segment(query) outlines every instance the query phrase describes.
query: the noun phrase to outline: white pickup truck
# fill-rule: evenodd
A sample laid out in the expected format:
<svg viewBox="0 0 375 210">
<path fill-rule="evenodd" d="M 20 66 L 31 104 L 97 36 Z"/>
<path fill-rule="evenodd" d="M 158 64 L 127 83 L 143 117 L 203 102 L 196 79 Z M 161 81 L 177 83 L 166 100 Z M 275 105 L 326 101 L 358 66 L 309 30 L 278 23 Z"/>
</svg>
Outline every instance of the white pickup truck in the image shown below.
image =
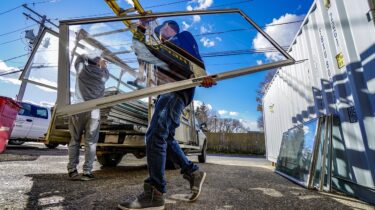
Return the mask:
<svg viewBox="0 0 375 210">
<path fill-rule="evenodd" d="M 51 118 L 51 108 L 37 105 L 31 103 L 21 102 L 22 107 L 19 111 L 17 117 L 15 121 L 15 125 L 12 132 L 9 140 L 9 144 L 20 145 L 24 143 L 29 141 L 36 142 L 44 142 L 45 138 Z M 56 148 L 59 144 L 45 144 L 49 148 Z"/>
</svg>

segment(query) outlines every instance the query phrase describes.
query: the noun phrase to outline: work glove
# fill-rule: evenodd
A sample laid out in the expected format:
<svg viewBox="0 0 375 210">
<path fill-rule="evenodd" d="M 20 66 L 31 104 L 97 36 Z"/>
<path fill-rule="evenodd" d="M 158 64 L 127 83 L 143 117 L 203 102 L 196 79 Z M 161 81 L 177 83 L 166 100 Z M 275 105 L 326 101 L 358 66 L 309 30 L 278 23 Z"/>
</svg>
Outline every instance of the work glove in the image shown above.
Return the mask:
<svg viewBox="0 0 375 210">
<path fill-rule="evenodd" d="M 201 83 L 201 86 L 207 88 L 212 87 L 212 86 L 217 84 L 215 80 L 210 76 L 206 76 L 208 77 L 205 77 Z"/>
</svg>

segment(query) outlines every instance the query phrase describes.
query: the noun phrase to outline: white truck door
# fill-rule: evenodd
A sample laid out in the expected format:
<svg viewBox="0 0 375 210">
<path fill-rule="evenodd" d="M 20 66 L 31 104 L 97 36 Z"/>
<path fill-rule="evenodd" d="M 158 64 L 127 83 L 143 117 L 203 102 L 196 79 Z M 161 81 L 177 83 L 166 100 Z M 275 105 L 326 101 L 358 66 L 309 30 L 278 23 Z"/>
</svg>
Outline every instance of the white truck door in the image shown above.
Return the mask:
<svg viewBox="0 0 375 210">
<path fill-rule="evenodd" d="M 19 139 L 26 138 L 26 137 L 30 130 L 32 126 L 33 122 L 33 118 L 31 113 L 32 107 L 32 105 L 30 104 L 25 103 L 21 103 L 21 108 L 19 111 L 15 121 L 15 125 L 11 134 L 11 139 Z"/>
<path fill-rule="evenodd" d="M 28 138 L 33 139 L 44 139 L 48 128 L 50 115 L 48 108 L 45 107 L 33 106 L 32 114 L 33 116 L 33 123 L 31 128 L 28 134 Z"/>
</svg>

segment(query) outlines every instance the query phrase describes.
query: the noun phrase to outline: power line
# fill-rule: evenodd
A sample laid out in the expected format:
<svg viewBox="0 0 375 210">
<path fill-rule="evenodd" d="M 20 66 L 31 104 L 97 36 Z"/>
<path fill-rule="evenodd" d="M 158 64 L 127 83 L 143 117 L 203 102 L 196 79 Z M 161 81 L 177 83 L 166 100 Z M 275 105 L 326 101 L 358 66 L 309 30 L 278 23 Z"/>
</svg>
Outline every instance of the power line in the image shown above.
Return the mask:
<svg viewBox="0 0 375 210">
<path fill-rule="evenodd" d="M 8 13 L 17 9 L 23 6 L 21 5 L 18 6 L 13 8 L 0 13 L 0 15 L 2 15 Z"/>
<path fill-rule="evenodd" d="M 15 42 L 22 39 L 23 38 L 20 38 L 12 40 L 6 42 L 0 43 L 0 45 L 8 44 L 9 43 Z"/>
<path fill-rule="evenodd" d="M 244 28 L 240 29 L 234 29 L 225 31 L 215 32 L 210 32 L 198 34 L 194 34 L 194 36 L 200 36 L 213 35 L 225 33 L 232 32 L 244 31 L 249 30 L 255 30 L 255 28 Z M 282 22 L 284 23 L 271 24 L 263 26 L 259 26 L 264 29 L 268 27 L 270 27 L 284 25 L 290 24 L 299 23 L 303 22 L 303 20 L 296 20 L 298 21 Z"/>
<path fill-rule="evenodd" d="M 22 7 L 24 5 L 20 5 L 15 7 L 2 12 L 0 12 L 0 15 L 2 15 L 13 11 L 17 9 Z M 29 3 L 33 5 L 40 4 L 41 4 L 53 2 L 56 0 L 44 0 L 46 1 L 33 2 Z"/>
<path fill-rule="evenodd" d="M 9 72 L 7 72 L 0 74 L 0 76 L 3 76 L 13 74 L 18 73 L 23 71 L 23 69 L 18 70 Z"/>
<path fill-rule="evenodd" d="M 167 6 L 180 3 L 187 2 L 190 0 L 179 0 L 181 1 L 172 2 L 163 4 L 148 6 L 149 7 L 145 7 L 145 9 L 155 8 L 158 7 Z"/>
<path fill-rule="evenodd" d="M 250 0 L 244 0 L 246 1 L 241 1 L 229 3 L 225 4 L 217 5 L 213 7 L 209 7 L 212 8 L 216 8 L 224 6 L 232 5 L 246 3 L 250 3 Z"/>
<path fill-rule="evenodd" d="M 33 27 L 37 25 L 38 24 L 32 24 L 34 25 L 30 25 L 19 29 L 17 29 L 13 31 L 8 32 L 1 34 L 0 35 L 1 36 L 3 36 L 11 34 L 16 32 L 21 31 L 25 29 Z"/>
<path fill-rule="evenodd" d="M 4 60 L 2 60 L 2 62 L 6 62 L 9 61 L 22 57 L 29 55 L 29 53 L 28 53 L 26 54 L 25 54 L 17 56 L 10 58 L 8 58 Z"/>
</svg>

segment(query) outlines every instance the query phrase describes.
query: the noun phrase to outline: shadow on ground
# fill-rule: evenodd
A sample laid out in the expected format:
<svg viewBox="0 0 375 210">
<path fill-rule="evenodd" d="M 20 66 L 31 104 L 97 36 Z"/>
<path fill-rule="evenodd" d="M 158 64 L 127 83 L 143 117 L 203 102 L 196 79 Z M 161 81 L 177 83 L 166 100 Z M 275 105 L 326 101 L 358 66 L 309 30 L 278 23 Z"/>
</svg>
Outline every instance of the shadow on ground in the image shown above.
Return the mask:
<svg viewBox="0 0 375 210">
<path fill-rule="evenodd" d="M 68 155 L 68 151 L 66 147 L 62 147 L 62 148 L 59 147 L 55 149 L 49 149 L 44 146 L 44 144 L 40 144 L 34 143 L 33 144 L 17 145 L 8 145 L 6 151 L 2 154 L 0 156 L 0 162 L 11 161 L 32 161 L 36 160 L 41 156 L 66 156 Z M 81 150 L 81 154 L 83 154 L 82 152 Z"/>
<path fill-rule="evenodd" d="M 201 169 L 207 172 L 208 176 L 201 197 L 194 203 L 189 203 L 172 200 L 173 195 L 179 194 L 188 193 L 188 184 L 180 175 L 178 170 L 171 171 L 167 171 L 168 188 L 166 209 L 271 209 L 349 209 L 349 207 L 340 203 L 328 196 L 304 189 L 275 174 L 269 170 L 256 167 L 222 166 L 207 164 L 202 164 Z M 146 166 L 122 166 L 114 168 L 103 168 L 94 172 L 97 179 L 93 181 L 84 182 L 80 181 L 69 181 L 66 174 L 31 174 L 25 175 L 32 178 L 32 189 L 27 193 L 28 199 L 26 209 L 44 209 L 48 208 L 69 209 L 116 209 L 117 204 L 127 199 L 133 198 L 142 191 L 142 185 L 143 179 L 148 175 Z"/>
</svg>

